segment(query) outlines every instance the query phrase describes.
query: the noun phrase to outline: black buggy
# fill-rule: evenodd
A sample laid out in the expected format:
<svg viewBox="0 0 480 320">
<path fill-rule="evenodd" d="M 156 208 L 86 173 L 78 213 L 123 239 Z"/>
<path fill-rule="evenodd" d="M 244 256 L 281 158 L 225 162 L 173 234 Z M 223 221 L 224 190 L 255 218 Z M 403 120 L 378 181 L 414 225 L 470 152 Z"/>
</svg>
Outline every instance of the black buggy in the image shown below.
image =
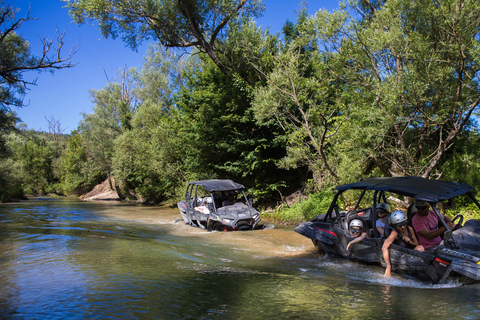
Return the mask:
<svg viewBox="0 0 480 320">
<path fill-rule="evenodd" d="M 258 211 L 253 206 L 253 200 L 247 198 L 244 192 L 244 186 L 231 180 L 223 179 L 212 179 L 190 182 L 187 187 L 184 200 L 177 203 L 181 215 L 186 224 L 211 231 L 229 231 L 252 230 L 262 228 L 258 224 L 261 219 Z"/>
<path fill-rule="evenodd" d="M 309 222 L 305 222 L 298 226 L 295 231 L 311 239 L 316 247 L 328 254 L 334 255 L 355 261 L 385 266 L 382 253 L 382 246 L 384 241 L 376 229 L 377 213 L 377 205 L 382 202 L 394 205 L 394 199 L 406 203 L 412 199 L 427 201 L 439 219 L 441 225 L 445 226 L 447 230 L 443 236 L 443 241 L 435 249 L 422 252 L 392 244 L 390 248 L 390 260 L 393 271 L 433 283 L 443 283 L 453 278 L 465 283 L 480 282 L 480 223 L 476 220 L 469 220 L 462 227 L 463 217 L 459 214 L 454 219 L 458 229 L 450 230 L 436 206 L 440 202 L 446 207 L 453 198 L 466 195 L 480 210 L 480 205 L 471 192 L 472 187 L 462 183 L 426 179 L 419 177 L 387 177 L 385 178 L 374 178 L 354 183 L 342 185 L 336 187 L 337 192 L 327 212 L 318 216 Z M 347 251 L 346 246 L 353 239 L 348 232 L 349 222 L 353 219 L 360 219 L 369 238 L 355 244 Z M 357 199 L 355 207 L 348 210 L 342 205 L 345 197 Z M 407 210 L 407 218 L 410 223 L 415 212 L 411 204 Z"/>
</svg>

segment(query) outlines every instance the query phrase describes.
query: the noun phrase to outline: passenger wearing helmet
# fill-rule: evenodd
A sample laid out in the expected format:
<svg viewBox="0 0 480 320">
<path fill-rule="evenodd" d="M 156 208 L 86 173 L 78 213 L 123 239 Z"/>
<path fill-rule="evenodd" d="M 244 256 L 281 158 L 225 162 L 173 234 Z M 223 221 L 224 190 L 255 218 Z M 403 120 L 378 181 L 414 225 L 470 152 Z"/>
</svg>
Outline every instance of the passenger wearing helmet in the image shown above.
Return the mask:
<svg viewBox="0 0 480 320">
<path fill-rule="evenodd" d="M 412 225 L 416 232 L 417 232 L 420 244 L 426 249 L 438 245 L 442 241 L 441 236 L 446 230 L 445 226 L 438 227 L 439 221 L 437 214 L 433 210 L 429 210 L 430 204 L 426 201 L 422 201 L 418 200 L 415 202 L 415 206 L 417 209 L 417 213 L 413 216 L 412 221 Z M 454 225 L 449 217 L 443 215 L 443 218 L 451 230 L 453 231 Z"/>
<path fill-rule="evenodd" d="M 204 197 L 203 200 L 200 196 L 197 200 L 197 202 L 198 206 L 194 208 L 196 210 L 204 214 L 208 215 L 213 209 L 213 202 L 211 197 Z"/>
<path fill-rule="evenodd" d="M 407 225 L 407 217 L 405 213 L 400 210 L 395 210 L 390 216 L 388 223 L 387 228 L 391 228 L 390 233 L 388 237 L 384 242 L 382 249 L 383 257 L 386 264 L 385 277 L 391 277 L 391 264 L 389 258 L 389 249 L 392 243 L 394 243 L 400 246 L 405 247 L 416 250 L 421 252 L 425 251 L 424 247 L 420 245 L 415 235 L 415 233 L 412 227 Z"/>
<path fill-rule="evenodd" d="M 376 208 L 377 208 L 377 214 L 379 218 L 375 223 L 377 231 L 380 233 L 382 238 L 384 237 L 385 220 L 387 216 L 390 212 L 390 206 L 386 203 L 379 203 Z"/>
<path fill-rule="evenodd" d="M 349 226 L 349 230 L 350 236 L 354 237 L 355 239 L 349 242 L 346 248 L 348 251 L 352 244 L 357 243 L 367 238 L 368 238 L 368 234 L 363 231 L 363 222 L 359 219 L 354 219 L 350 221 Z"/>
</svg>

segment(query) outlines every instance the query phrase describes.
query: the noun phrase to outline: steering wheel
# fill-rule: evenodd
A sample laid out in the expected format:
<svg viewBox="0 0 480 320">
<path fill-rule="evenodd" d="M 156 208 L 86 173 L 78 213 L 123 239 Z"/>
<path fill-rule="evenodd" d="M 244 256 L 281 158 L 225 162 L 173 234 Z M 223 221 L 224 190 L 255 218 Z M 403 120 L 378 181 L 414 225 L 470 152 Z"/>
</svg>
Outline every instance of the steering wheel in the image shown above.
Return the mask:
<svg viewBox="0 0 480 320">
<path fill-rule="evenodd" d="M 453 222 L 455 226 L 454 227 L 452 231 L 459 230 L 457 229 L 461 228 L 464 220 L 464 218 L 462 214 L 457 214 L 452 220 L 452 224 Z M 458 219 L 461 220 L 457 223 L 454 222 Z"/>
</svg>

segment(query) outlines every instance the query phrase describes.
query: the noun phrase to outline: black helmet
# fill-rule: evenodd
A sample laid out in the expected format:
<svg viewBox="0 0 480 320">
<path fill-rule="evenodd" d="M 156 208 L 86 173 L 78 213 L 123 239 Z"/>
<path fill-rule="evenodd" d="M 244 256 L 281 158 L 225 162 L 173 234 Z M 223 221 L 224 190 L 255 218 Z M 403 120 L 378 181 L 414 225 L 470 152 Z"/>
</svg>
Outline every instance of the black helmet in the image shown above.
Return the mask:
<svg viewBox="0 0 480 320">
<path fill-rule="evenodd" d="M 387 212 L 388 213 L 390 213 L 390 206 L 386 203 L 379 203 L 376 208 L 377 208 L 377 210 L 381 209 Z"/>
</svg>

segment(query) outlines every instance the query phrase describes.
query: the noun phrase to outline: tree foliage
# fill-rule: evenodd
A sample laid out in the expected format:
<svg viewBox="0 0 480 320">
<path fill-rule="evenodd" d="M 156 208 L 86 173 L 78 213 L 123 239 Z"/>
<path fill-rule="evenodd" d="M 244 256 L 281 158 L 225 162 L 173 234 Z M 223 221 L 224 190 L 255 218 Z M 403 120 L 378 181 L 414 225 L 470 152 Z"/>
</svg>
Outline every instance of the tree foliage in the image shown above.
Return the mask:
<svg viewBox="0 0 480 320">
<path fill-rule="evenodd" d="M 441 176 L 440 165 L 445 154 L 453 145 L 458 135 L 471 124 L 472 115 L 480 103 L 478 70 L 480 4 L 476 1 L 425 1 L 398 1 L 378 2 L 376 6 L 356 6 L 359 19 L 353 22 L 349 38 L 342 47 L 351 67 L 349 82 L 362 89 L 356 95 L 372 107 L 379 110 L 386 125 L 381 125 L 378 135 L 381 139 L 370 150 L 369 159 L 385 176 L 402 175 Z"/>
<path fill-rule="evenodd" d="M 15 181 L 15 189 L 28 194 L 62 193 L 57 183 L 60 183 L 61 175 L 59 164 L 59 159 L 63 151 L 66 135 L 61 135 L 55 140 L 48 133 L 31 130 L 19 130 L 9 134 L 7 140 L 7 146 L 9 150 L 10 156 L 5 159 L 6 164 L 5 169 L 10 169 L 4 174 L 14 176 L 13 181 Z"/>
<path fill-rule="evenodd" d="M 122 94 L 122 84 L 110 82 L 104 89 L 90 91 L 95 105 L 94 112 L 90 114 L 83 114 L 83 119 L 80 124 L 78 129 L 81 136 L 82 146 L 85 151 L 91 172 L 101 172 L 105 177 L 113 173 L 112 160 L 114 153 L 114 140 L 123 133 L 125 125 L 130 125 L 126 118 L 130 117 L 131 108 L 128 104 L 131 100 Z"/>
<path fill-rule="evenodd" d="M 18 134 L 15 126 L 19 120 L 11 108 L 24 106 L 23 99 L 28 87 L 36 84 L 36 80 L 24 80 L 24 73 L 31 71 L 46 71 L 53 72 L 59 69 L 72 67 L 75 65 L 71 62 L 74 52 L 74 48 L 64 57 L 63 52 L 63 34 L 59 34 L 56 43 L 46 38 L 41 39 L 43 47 L 38 56 L 33 54 L 30 49 L 30 44 L 20 35 L 19 30 L 23 23 L 33 20 L 30 11 L 22 18 L 17 18 L 18 9 L 11 5 L 6 5 L 0 0 L 0 160 L 0 202 L 21 198 L 23 193 L 45 192 L 57 182 L 58 172 L 55 168 L 59 153 L 51 153 L 51 148 L 46 143 L 47 139 L 40 138 L 30 132 L 27 137 L 21 138 Z M 23 143 L 17 143 L 22 139 Z"/>
<path fill-rule="evenodd" d="M 138 106 L 132 113 L 132 120 L 129 129 L 124 131 L 115 141 L 113 163 L 115 179 L 119 184 L 121 193 L 127 198 L 140 199 L 150 202 L 159 202 L 175 196 L 178 185 L 182 184 L 185 179 L 183 169 L 181 149 L 181 141 L 172 120 L 176 111 L 174 96 L 184 84 L 185 73 L 195 65 L 195 61 L 174 54 L 158 46 L 152 46 L 144 60 L 144 63 L 140 71 L 132 72 L 136 89 L 133 93 L 138 101 Z"/>
<path fill-rule="evenodd" d="M 373 174 L 391 176 L 401 175 L 442 176 L 441 166 L 447 152 L 454 144 L 459 134 L 471 125 L 472 117 L 480 101 L 478 77 L 478 52 L 480 5 L 474 1 L 382 1 L 372 2 L 359 0 L 351 2 L 355 15 L 349 16 L 348 8 L 331 13 L 320 11 L 313 17 L 307 19 L 301 12 L 295 25 L 287 24 L 285 30 L 288 34 L 282 52 L 273 56 L 275 67 L 264 72 L 268 85 L 257 88 L 255 106 L 259 120 L 275 117 L 289 135 L 289 154 L 282 163 L 294 166 L 306 160 L 314 174 L 331 178 L 336 182 L 351 180 L 355 170 L 358 177 Z"/>
<path fill-rule="evenodd" d="M 10 106 L 23 107 L 23 98 L 26 88 L 30 85 L 35 85 L 37 81 L 28 81 L 23 78 L 24 73 L 32 70 L 53 72 L 54 70 L 73 67 L 71 60 L 74 53 L 74 47 L 65 58 L 62 55 L 63 43 L 63 34 L 59 34 L 55 48 L 53 41 L 46 38 L 42 38 L 43 49 L 39 56 L 36 56 L 31 53 L 29 43 L 16 31 L 21 27 L 23 23 L 33 19 L 29 11 L 24 18 L 17 18 L 15 14 L 18 10 L 13 6 L 4 6 L 3 0 L 0 3 L 0 108 L 0 112 L 4 113 L 10 109 Z"/>
<path fill-rule="evenodd" d="M 329 59 L 321 50 L 321 46 L 317 40 L 321 31 L 317 29 L 306 16 L 306 10 L 302 10 L 299 15 L 296 25 L 287 24 L 285 29 L 287 41 L 280 52 L 272 56 L 275 65 L 271 70 L 258 67 L 267 81 L 266 86 L 257 86 L 255 94 L 254 108 L 257 119 L 261 122 L 272 118 L 276 119 L 288 136 L 288 142 L 287 147 L 288 155 L 282 160 L 281 165 L 286 168 L 294 168 L 299 165 L 307 165 L 314 173 L 316 180 L 320 183 L 331 178 L 335 182 L 339 182 L 338 174 L 335 168 L 336 163 L 330 145 L 333 138 L 349 118 L 349 106 L 342 97 L 343 81 L 335 79 L 333 72 L 329 68 Z"/>
<path fill-rule="evenodd" d="M 9 173 L 29 172 L 20 179 L 33 190 L 45 190 L 58 179 L 57 151 L 61 149 L 61 186 L 66 193 L 81 193 L 106 176 L 113 175 L 122 194 L 129 198 L 152 202 L 169 201 L 179 196 L 188 181 L 212 178 L 231 178 L 249 187 L 249 191 L 264 202 L 278 200 L 298 189 L 305 193 L 314 189 L 322 192 L 297 210 L 306 217 L 324 205 L 314 205 L 328 200 L 330 185 L 376 176 L 420 175 L 425 177 L 444 178 L 479 185 L 477 150 L 480 142 L 475 121 L 480 101 L 479 38 L 480 4 L 472 0 L 381 0 L 377 1 L 355 0 L 333 12 L 320 10 L 313 16 L 307 16 L 306 7 L 301 6 L 295 22 L 286 21 L 282 34 L 273 35 L 245 19 L 260 12 L 259 1 L 133 1 L 80 0 L 68 2 L 75 22 L 98 21 L 104 36 L 120 37 L 132 47 L 149 38 L 157 39 L 160 44 L 152 47 L 141 67 L 122 71 L 103 89 L 91 92 L 95 106 L 92 114 L 85 114 L 77 132 L 72 134 L 64 149 L 32 139 L 6 145 L 20 165 L 7 161 Z M 181 56 L 165 47 L 191 47 L 193 55 Z M 10 125 L 16 121 L 14 114 L 9 114 Z"/>
<path fill-rule="evenodd" d="M 159 41 L 165 47 L 187 48 L 194 47 L 199 51 L 207 54 L 221 70 L 227 71 L 229 68 L 218 54 L 217 42 L 224 40 L 229 25 L 238 22 L 240 16 L 247 18 L 251 16 L 257 16 L 263 8 L 258 0 L 239 0 L 217 1 L 208 0 L 200 1 L 179 0 L 171 1 L 150 1 L 132 0 L 128 1 L 114 0 L 63 0 L 68 3 L 72 18 L 78 23 L 83 24 L 87 20 L 94 20 L 98 21 L 103 36 L 115 38 L 119 35 L 130 47 L 135 48 L 144 40 L 152 38 Z"/>
<path fill-rule="evenodd" d="M 251 188 L 251 192 L 258 196 L 273 196 L 285 186 L 296 180 L 293 177 L 297 171 L 288 172 L 277 167 L 277 162 L 285 153 L 284 144 L 285 140 L 278 125 L 273 121 L 267 121 L 261 125 L 257 125 L 251 105 L 252 94 L 250 86 L 240 79 L 222 73 L 212 65 L 205 62 L 201 72 L 196 73 L 190 80 L 189 84 L 183 90 L 179 106 L 182 112 L 177 121 L 183 124 L 178 130 L 185 139 L 184 145 L 191 146 L 186 152 L 188 171 L 196 173 L 195 179 L 220 178 L 228 178 L 240 181 Z"/>
</svg>

